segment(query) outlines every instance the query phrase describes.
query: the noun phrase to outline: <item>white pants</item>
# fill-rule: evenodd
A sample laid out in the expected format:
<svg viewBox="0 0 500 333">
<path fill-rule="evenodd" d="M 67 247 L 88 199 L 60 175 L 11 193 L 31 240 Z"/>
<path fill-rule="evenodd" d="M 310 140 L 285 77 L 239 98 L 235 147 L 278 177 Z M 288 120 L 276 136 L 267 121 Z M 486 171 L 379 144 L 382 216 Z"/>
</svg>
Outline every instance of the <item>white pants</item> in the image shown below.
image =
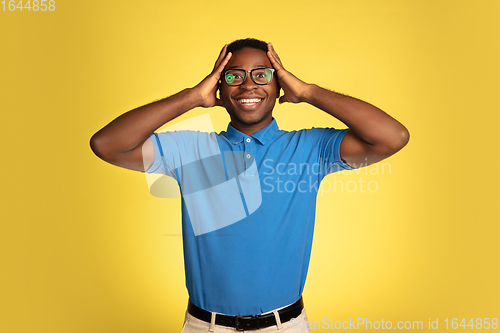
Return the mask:
<svg viewBox="0 0 500 333">
<path fill-rule="evenodd" d="M 239 332 L 234 328 L 217 325 L 203 321 L 193 316 L 186 311 L 185 320 L 181 333 L 199 333 L 203 332 L 226 333 L 230 333 Z M 257 332 L 298 333 L 310 333 L 309 329 L 304 328 L 307 321 L 307 317 L 305 307 L 297 318 L 292 318 L 292 320 L 284 323 L 282 323 L 265 328 L 256 330 L 249 330 L 243 331 L 248 333 Z M 277 310 L 273 311 L 277 315 Z"/>
</svg>

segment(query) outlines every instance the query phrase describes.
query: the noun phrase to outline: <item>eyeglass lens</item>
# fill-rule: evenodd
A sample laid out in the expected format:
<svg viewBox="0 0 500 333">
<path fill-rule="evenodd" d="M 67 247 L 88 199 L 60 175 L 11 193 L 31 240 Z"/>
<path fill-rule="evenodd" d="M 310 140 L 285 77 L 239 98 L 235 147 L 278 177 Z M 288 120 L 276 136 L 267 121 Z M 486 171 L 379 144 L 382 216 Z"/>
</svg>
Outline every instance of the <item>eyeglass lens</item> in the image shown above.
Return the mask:
<svg viewBox="0 0 500 333">
<path fill-rule="evenodd" d="M 272 70 L 265 68 L 258 68 L 260 69 L 255 69 L 250 72 L 252 78 L 255 83 L 261 85 L 265 85 L 270 83 L 272 79 L 272 74 L 273 76 Z M 246 71 L 238 69 L 233 69 L 225 72 L 225 79 L 227 84 L 236 86 L 243 84 L 246 78 Z"/>
</svg>

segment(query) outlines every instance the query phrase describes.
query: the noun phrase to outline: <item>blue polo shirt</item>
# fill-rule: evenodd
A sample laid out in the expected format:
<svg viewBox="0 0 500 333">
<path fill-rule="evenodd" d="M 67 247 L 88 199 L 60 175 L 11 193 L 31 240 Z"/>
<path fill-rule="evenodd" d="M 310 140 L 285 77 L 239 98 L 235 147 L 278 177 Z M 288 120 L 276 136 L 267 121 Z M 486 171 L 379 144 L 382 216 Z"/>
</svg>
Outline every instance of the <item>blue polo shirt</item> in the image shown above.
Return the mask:
<svg viewBox="0 0 500 333">
<path fill-rule="evenodd" d="M 312 244 L 317 194 L 322 179 L 329 173 L 352 168 L 341 160 L 339 152 L 340 143 L 348 129 L 316 128 L 295 131 L 281 131 L 274 118 L 270 124 L 250 137 L 229 125 L 226 132 L 208 133 L 193 131 L 177 131 L 151 134 L 155 152 L 155 162 L 146 172 L 163 174 L 173 177 L 180 186 L 182 206 L 182 223 L 186 284 L 190 299 L 194 304 L 206 310 L 231 315 L 250 315 L 264 313 L 293 303 L 300 298 L 305 284 Z"/>
</svg>

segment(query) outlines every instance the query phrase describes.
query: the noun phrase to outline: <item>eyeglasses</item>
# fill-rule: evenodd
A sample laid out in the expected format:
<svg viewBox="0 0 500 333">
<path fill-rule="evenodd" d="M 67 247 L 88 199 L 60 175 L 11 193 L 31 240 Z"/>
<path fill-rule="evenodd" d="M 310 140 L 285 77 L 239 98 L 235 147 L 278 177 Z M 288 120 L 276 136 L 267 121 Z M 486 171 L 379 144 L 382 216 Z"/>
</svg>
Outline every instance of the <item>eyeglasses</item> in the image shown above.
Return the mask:
<svg viewBox="0 0 500 333">
<path fill-rule="evenodd" d="M 226 83 L 230 86 L 238 86 L 244 83 L 246 79 L 246 74 L 249 72 L 253 82 L 258 85 L 266 85 L 271 83 L 275 69 L 267 68 L 257 68 L 252 70 L 247 71 L 240 69 L 229 69 L 224 72 L 224 78 Z"/>
</svg>

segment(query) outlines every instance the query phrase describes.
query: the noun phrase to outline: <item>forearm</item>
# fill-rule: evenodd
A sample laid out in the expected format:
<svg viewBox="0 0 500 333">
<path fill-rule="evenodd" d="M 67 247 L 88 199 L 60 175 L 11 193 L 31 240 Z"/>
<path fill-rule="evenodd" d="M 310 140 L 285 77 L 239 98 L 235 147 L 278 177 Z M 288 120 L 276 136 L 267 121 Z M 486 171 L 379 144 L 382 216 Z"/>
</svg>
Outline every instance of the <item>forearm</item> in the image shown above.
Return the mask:
<svg viewBox="0 0 500 333">
<path fill-rule="evenodd" d="M 186 89 L 178 93 L 162 100 L 146 105 L 140 107 L 122 114 L 96 133 L 91 137 L 91 147 L 98 155 L 123 154 L 133 150 L 144 143 L 153 132 L 164 124 L 168 122 L 187 111 L 199 105 L 199 99 L 193 89 Z"/>
<path fill-rule="evenodd" d="M 398 150 L 404 146 L 408 140 L 408 131 L 403 125 L 383 111 L 372 105 L 358 99 L 330 91 L 315 85 L 309 85 L 307 92 L 304 97 L 304 101 L 330 114 L 346 124 L 355 135 L 369 145 L 386 147 L 393 150 Z"/>
</svg>

